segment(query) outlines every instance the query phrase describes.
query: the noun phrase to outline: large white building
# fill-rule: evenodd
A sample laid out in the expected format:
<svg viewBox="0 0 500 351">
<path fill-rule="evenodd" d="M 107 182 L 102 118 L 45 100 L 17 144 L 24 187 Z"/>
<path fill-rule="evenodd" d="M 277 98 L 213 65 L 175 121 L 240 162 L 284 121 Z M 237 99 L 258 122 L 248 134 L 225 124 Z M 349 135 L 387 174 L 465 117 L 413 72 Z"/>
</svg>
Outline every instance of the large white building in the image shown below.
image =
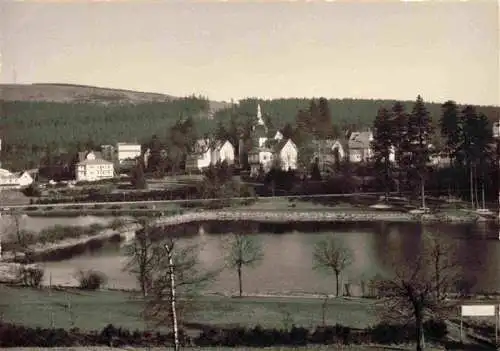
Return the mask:
<svg viewBox="0 0 500 351">
<path fill-rule="evenodd" d="M 132 143 L 117 143 L 116 148 L 117 161 L 118 161 L 120 165 L 124 163 L 127 163 L 127 161 L 134 161 L 134 164 L 137 157 L 141 156 L 141 146 L 140 144 Z"/>
<path fill-rule="evenodd" d="M 91 151 L 85 155 L 84 159 L 77 163 L 76 168 L 76 181 L 95 181 L 112 178 L 114 177 L 114 164 L 101 158 L 97 158 L 95 153 Z"/>
</svg>

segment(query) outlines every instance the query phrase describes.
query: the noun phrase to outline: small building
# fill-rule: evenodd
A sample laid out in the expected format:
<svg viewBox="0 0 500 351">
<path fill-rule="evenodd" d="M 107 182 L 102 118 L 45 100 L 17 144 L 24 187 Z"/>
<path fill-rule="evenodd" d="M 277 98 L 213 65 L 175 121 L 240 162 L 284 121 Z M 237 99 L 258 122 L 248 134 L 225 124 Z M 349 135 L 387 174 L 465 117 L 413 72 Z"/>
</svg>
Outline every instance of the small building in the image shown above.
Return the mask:
<svg viewBox="0 0 500 351">
<path fill-rule="evenodd" d="M 187 156 L 186 161 L 186 172 L 200 171 L 216 163 L 225 161 L 229 164 L 234 164 L 235 154 L 235 147 L 227 140 L 223 141 L 217 140 L 211 140 L 207 138 L 205 139 L 199 139 L 195 144 L 193 153 Z"/>
<path fill-rule="evenodd" d="M 141 156 L 142 152 L 142 148 L 140 144 L 134 143 L 117 143 L 116 148 L 116 158 L 120 166 L 121 165 L 128 164 L 135 165 L 136 159 Z"/>
<path fill-rule="evenodd" d="M 186 159 L 185 168 L 186 172 L 190 172 L 197 171 L 201 170 L 207 167 L 211 164 L 211 156 L 210 143 L 211 143 L 210 139 L 206 138 L 207 139 L 198 139 L 195 144 L 193 150 L 191 154 L 187 155 Z"/>
<path fill-rule="evenodd" d="M 91 151 L 87 153 L 79 153 L 80 161 L 76 165 L 76 181 L 96 181 L 104 179 L 109 179 L 114 177 L 114 165 L 112 162 L 102 159 L 101 154 L 97 152 Z M 83 158 L 80 155 L 85 154 Z"/>
<path fill-rule="evenodd" d="M 298 161 L 298 149 L 295 143 L 290 138 L 285 140 L 277 140 L 269 147 L 254 147 L 249 153 L 250 176 L 255 177 L 257 176 L 262 168 L 265 173 L 269 172 L 272 167 L 278 165 L 281 170 L 287 171 L 290 169 L 294 170 L 297 169 Z"/>
<path fill-rule="evenodd" d="M 265 147 L 259 148 L 254 148 L 248 152 L 248 161 L 250 168 L 250 176 L 255 177 L 259 175 L 261 168 L 267 173 L 271 169 L 273 161 L 273 150 Z"/>
<path fill-rule="evenodd" d="M 0 169 L 0 189 L 19 189 L 27 187 L 32 184 L 34 180 L 30 173 L 26 171 L 18 172 L 13 173 L 5 169 Z"/>
<path fill-rule="evenodd" d="M 226 162 L 230 165 L 234 164 L 235 156 L 235 148 L 232 143 L 227 140 L 223 141 L 217 141 L 212 145 L 211 152 L 211 164 L 215 164 L 218 162 Z"/>
<path fill-rule="evenodd" d="M 290 139 L 285 140 L 280 140 L 274 147 L 274 159 L 276 159 L 279 164 L 281 169 L 285 171 L 297 169 L 298 161 L 298 146 Z"/>
<path fill-rule="evenodd" d="M 373 151 L 371 147 L 371 143 L 373 140 L 373 132 L 353 132 L 350 136 L 348 142 L 348 146 L 349 158 L 350 162 L 354 163 L 365 162 L 369 161 L 373 155 Z"/>
</svg>

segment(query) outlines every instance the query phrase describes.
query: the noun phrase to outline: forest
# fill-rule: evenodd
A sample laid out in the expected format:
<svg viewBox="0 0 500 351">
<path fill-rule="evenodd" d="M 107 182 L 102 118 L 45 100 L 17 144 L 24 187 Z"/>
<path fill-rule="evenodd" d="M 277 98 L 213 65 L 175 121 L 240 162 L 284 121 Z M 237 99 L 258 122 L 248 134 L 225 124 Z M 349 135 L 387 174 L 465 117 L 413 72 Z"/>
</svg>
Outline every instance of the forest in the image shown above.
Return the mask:
<svg viewBox="0 0 500 351">
<path fill-rule="evenodd" d="M 265 119 L 271 129 L 294 125 L 300 111 L 306 111 L 310 106 L 311 98 L 293 98 L 266 100 L 254 98 L 247 98 L 229 108 L 217 111 L 211 119 L 207 118 L 210 103 L 208 99 L 192 96 L 165 102 L 155 102 L 128 104 L 107 105 L 92 103 L 73 103 L 18 101 L 0 101 L 2 124 L 1 134 L 2 140 L 2 161 L 5 167 L 9 167 L 15 170 L 36 167 L 45 149 L 58 150 L 72 150 L 83 145 L 89 147 L 104 144 L 113 144 L 119 141 L 136 141 L 144 144 L 150 141 L 153 135 L 167 145 L 172 136 L 171 129 L 180 120 L 190 117 L 194 123 L 197 136 L 216 132 L 222 126 L 227 130 L 231 123 L 247 124 L 255 118 L 257 102 L 261 104 L 262 111 Z M 327 103 L 332 124 L 338 131 L 372 128 L 379 109 L 384 106 L 393 106 L 396 100 L 328 99 Z M 430 115 L 434 130 L 438 130 L 438 124 L 442 111 L 442 104 L 425 102 L 425 106 Z M 478 113 L 482 113 L 491 121 L 499 118 L 500 107 L 475 106 Z M 402 105 L 407 111 L 412 108 L 414 101 L 402 101 Z M 441 140 L 439 133 L 435 133 L 436 139 Z M 441 144 L 433 139 L 434 144 Z"/>
</svg>

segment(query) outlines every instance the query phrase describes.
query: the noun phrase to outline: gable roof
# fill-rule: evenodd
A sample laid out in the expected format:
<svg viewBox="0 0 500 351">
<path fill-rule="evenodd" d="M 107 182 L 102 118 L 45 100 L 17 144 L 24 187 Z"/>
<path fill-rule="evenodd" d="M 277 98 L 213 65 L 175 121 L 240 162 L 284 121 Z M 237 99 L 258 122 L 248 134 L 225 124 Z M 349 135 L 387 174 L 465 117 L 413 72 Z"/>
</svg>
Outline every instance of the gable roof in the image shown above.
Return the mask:
<svg viewBox="0 0 500 351">
<path fill-rule="evenodd" d="M 234 147 L 230 141 L 228 140 L 216 140 L 215 142 L 214 140 L 212 147 L 213 149 L 218 151 L 227 143 L 229 143 L 229 146 L 230 144 L 233 149 Z"/>
<path fill-rule="evenodd" d="M 86 160 L 87 156 L 91 153 L 93 153 L 96 159 L 103 159 L 102 154 L 101 152 L 93 151 L 84 151 L 82 152 L 78 152 L 78 161 L 81 162 Z"/>
<path fill-rule="evenodd" d="M 366 149 L 370 148 L 371 141 L 374 135 L 370 132 L 352 132 L 348 142 L 348 145 L 349 149 Z"/>
<path fill-rule="evenodd" d="M 281 140 L 280 140 L 275 144 L 273 148 L 274 152 L 281 152 L 285 145 L 289 143 L 290 142 L 296 149 L 296 146 L 294 142 L 290 139 L 283 139 Z"/>
</svg>

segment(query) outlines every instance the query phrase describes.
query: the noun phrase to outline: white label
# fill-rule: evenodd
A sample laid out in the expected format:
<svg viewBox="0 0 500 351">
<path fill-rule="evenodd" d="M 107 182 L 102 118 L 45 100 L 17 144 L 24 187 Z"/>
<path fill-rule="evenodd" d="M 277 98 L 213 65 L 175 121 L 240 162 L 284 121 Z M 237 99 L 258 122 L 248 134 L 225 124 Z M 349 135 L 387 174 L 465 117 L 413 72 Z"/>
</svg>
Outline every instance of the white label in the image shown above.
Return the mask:
<svg viewBox="0 0 500 351">
<path fill-rule="evenodd" d="M 462 305 L 461 308 L 461 315 L 464 316 L 495 316 L 495 305 Z"/>
</svg>

